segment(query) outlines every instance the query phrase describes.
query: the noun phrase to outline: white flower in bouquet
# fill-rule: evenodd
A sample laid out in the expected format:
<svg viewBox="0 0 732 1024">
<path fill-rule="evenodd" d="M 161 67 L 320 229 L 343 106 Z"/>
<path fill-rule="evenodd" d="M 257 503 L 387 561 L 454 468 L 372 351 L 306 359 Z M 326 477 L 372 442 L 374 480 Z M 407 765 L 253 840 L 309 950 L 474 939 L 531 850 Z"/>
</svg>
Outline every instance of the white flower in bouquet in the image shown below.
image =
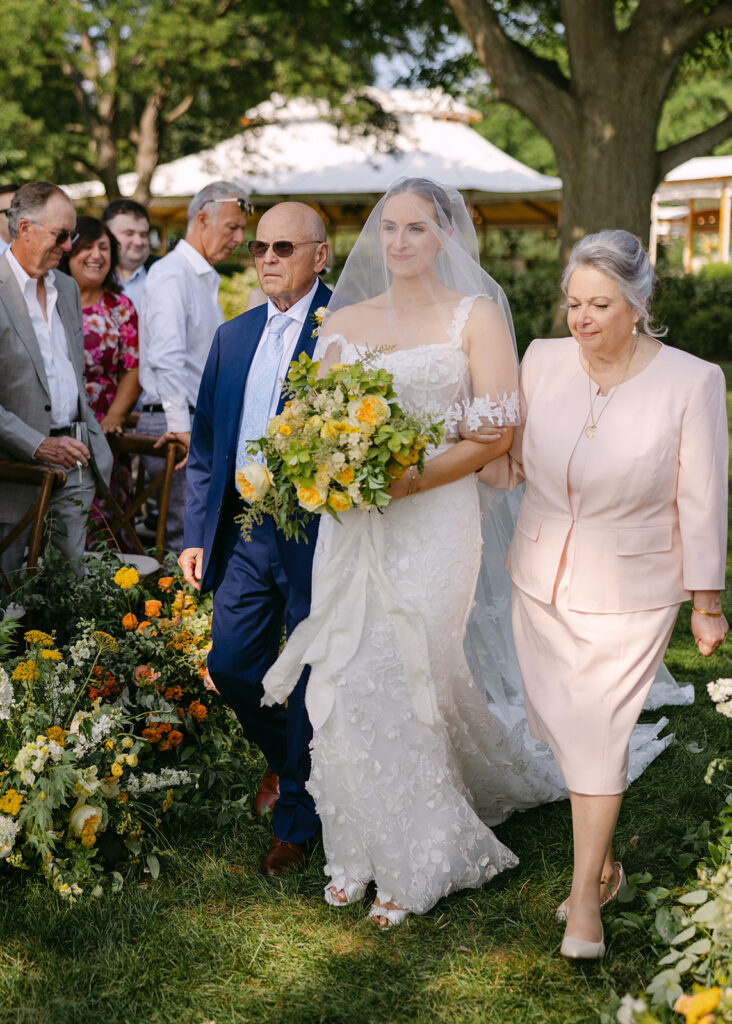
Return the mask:
<svg viewBox="0 0 732 1024">
<path fill-rule="evenodd" d="M 237 489 L 242 497 L 249 501 L 256 501 L 262 498 L 273 485 L 273 478 L 266 465 L 256 462 L 250 462 L 236 472 L 235 480 Z"/>
<path fill-rule="evenodd" d="M 163 768 L 158 775 L 144 771 L 140 779 L 131 773 L 126 781 L 126 791 L 134 796 L 152 792 L 163 789 L 172 788 L 189 783 L 191 779 L 189 772 L 184 769 Z"/>
<path fill-rule="evenodd" d="M 726 717 L 732 718 L 732 679 L 728 678 L 721 678 L 707 684 L 707 690 L 713 702 L 717 705 L 716 710 Z"/>
<path fill-rule="evenodd" d="M 10 856 L 15 844 L 15 840 L 20 828 L 19 824 L 14 818 L 7 815 L 0 815 L 0 859 L 5 859 Z"/>
<path fill-rule="evenodd" d="M 9 720 L 10 716 L 10 712 L 15 702 L 14 697 L 14 691 L 8 675 L 4 669 L 0 666 L 0 720 Z"/>
</svg>

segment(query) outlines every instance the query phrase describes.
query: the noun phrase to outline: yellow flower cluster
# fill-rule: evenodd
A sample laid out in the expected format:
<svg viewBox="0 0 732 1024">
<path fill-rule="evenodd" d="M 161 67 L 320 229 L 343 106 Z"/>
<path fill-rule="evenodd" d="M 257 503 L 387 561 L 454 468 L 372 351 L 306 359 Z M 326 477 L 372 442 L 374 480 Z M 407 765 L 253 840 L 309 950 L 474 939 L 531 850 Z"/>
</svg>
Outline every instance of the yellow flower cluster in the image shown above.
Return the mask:
<svg viewBox="0 0 732 1024">
<path fill-rule="evenodd" d="M 64 747 L 65 745 L 66 732 L 61 726 L 51 726 L 46 731 L 46 736 L 51 740 L 59 744 L 59 746 Z"/>
<path fill-rule="evenodd" d="M 116 653 L 119 649 L 119 645 L 116 639 L 109 633 L 101 630 L 97 630 L 92 633 L 92 637 L 96 644 L 100 653 Z M 137 575 L 136 570 L 132 569 L 131 572 L 135 573 L 136 579 L 132 582 L 137 582 L 139 578 Z M 128 588 L 123 586 L 123 590 Z M 115 575 L 115 582 L 117 577 Z"/>
<path fill-rule="evenodd" d="M 53 650 L 42 650 L 41 655 L 42 659 L 48 661 L 62 661 L 62 655 L 59 651 Z"/>
<path fill-rule="evenodd" d="M 12 678 L 15 681 L 32 681 L 38 679 L 39 675 L 37 667 L 34 660 L 30 659 L 26 661 L 18 663 L 13 671 Z"/>
<path fill-rule="evenodd" d="M 115 573 L 114 582 L 123 590 L 129 589 L 138 583 L 140 579 L 138 571 L 134 567 L 128 566 L 123 566 Z"/>
<path fill-rule="evenodd" d="M 81 843 L 84 848 L 90 849 L 96 844 L 96 833 L 93 820 L 89 820 L 83 827 L 81 831 Z"/>
<path fill-rule="evenodd" d="M 16 817 L 20 810 L 23 800 L 23 795 L 13 788 L 9 788 L 0 798 L 0 812 Z"/>
<path fill-rule="evenodd" d="M 48 634 L 39 630 L 30 630 L 25 633 L 24 638 L 28 644 L 34 645 L 40 647 L 53 647 L 54 643 L 53 638 Z"/>
<path fill-rule="evenodd" d="M 682 995 L 675 1001 L 673 1009 L 685 1016 L 686 1024 L 714 1024 L 715 1017 L 714 1011 L 719 1004 L 721 996 L 721 989 L 717 986 L 707 990 L 703 990 L 693 995 Z"/>
</svg>

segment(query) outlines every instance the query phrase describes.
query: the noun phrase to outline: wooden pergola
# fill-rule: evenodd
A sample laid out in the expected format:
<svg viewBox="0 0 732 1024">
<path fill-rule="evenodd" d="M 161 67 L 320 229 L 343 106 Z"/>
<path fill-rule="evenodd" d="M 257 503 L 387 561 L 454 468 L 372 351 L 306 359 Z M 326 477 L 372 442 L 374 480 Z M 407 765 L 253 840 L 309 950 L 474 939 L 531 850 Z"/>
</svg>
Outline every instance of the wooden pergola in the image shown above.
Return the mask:
<svg viewBox="0 0 732 1024">
<path fill-rule="evenodd" d="M 650 247 L 651 259 L 655 263 L 658 243 L 664 239 L 684 236 L 685 241 L 683 261 L 685 273 L 691 272 L 695 236 L 700 233 L 717 235 L 717 250 L 720 263 L 729 263 L 732 222 L 732 156 L 711 156 L 690 160 L 672 170 L 656 191 L 652 199 Z"/>
</svg>

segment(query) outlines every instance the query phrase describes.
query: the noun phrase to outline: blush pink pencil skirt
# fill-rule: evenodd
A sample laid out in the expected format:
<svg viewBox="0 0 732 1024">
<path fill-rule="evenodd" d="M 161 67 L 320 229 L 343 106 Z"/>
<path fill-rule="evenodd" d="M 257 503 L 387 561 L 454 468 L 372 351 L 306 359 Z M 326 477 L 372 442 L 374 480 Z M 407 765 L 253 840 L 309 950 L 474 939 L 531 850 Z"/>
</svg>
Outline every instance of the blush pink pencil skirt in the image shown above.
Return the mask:
<svg viewBox="0 0 732 1024">
<path fill-rule="evenodd" d="M 570 791 L 588 795 L 620 794 L 626 787 L 629 741 L 669 642 L 680 605 L 620 614 L 578 612 L 569 610 L 567 574 L 563 572 L 553 605 L 538 601 L 516 587 L 512 586 L 512 615 L 515 643 L 523 680 L 528 723 L 532 736 L 549 744 Z"/>
</svg>

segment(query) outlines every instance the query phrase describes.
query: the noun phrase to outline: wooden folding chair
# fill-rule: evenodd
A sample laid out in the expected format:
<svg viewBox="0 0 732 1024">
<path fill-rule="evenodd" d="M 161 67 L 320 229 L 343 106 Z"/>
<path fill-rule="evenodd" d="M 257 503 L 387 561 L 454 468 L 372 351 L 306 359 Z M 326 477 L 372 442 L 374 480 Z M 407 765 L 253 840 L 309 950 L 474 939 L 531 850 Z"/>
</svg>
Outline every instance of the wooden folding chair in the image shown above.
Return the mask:
<svg viewBox="0 0 732 1024">
<path fill-rule="evenodd" d="M 9 460 L 0 460 L 0 484 L 29 484 L 39 487 L 39 495 L 35 502 L 7 536 L 0 541 L 0 555 L 32 524 L 28 544 L 27 569 L 34 572 L 37 568 L 45 519 L 53 490 L 66 482 L 66 474 L 62 468 L 43 464 L 34 464 Z M 10 591 L 10 584 L 4 573 L 0 573 L 3 585 Z"/>
<path fill-rule="evenodd" d="M 162 563 L 171 484 L 175 465 L 184 455 L 184 446 L 169 440 L 159 448 L 153 447 L 159 439 L 153 434 L 106 434 L 112 452 L 142 455 L 150 455 L 160 458 L 163 463 L 160 473 L 147 482 L 138 474 L 138 485 L 133 500 L 124 510 L 106 488 L 99 488 L 99 492 L 106 500 L 113 513 L 113 518 L 107 525 L 114 536 L 127 538 L 137 554 L 146 554 L 134 528 L 134 520 L 143 505 L 154 492 L 160 489 L 158 504 L 158 519 L 155 542 L 157 560 Z"/>
</svg>

